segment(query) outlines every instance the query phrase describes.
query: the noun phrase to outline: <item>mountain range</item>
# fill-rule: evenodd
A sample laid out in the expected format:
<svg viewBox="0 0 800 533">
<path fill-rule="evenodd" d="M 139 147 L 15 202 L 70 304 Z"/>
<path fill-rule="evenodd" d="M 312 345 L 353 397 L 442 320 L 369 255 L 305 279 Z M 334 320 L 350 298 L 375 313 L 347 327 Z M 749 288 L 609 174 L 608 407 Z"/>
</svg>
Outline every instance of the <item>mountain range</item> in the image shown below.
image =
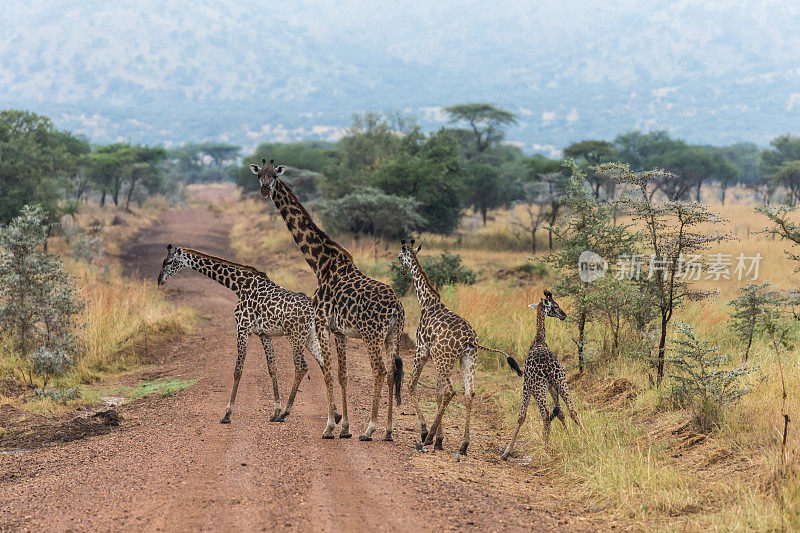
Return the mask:
<svg viewBox="0 0 800 533">
<path fill-rule="evenodd" d="M 512 111 L 518 119 L 506 138 L 526 151 L 554 154 L 571 142 L 587 138 L 610 138 L 629 129 L 664 129 L 691 142 L 709 144 L 751 141 L 763 145 L 778 134 L 800 130 L 800 4 L 768 0 L 750 3 L 731 1 L 638 1 L 440 2 L 253 1 L 65 0 L 5 0 L 0 19 L 0 108 L 24 108 L 51 116 L 58 127 L 80 132 L 99 144 L 118 140 L 172 146 L 186 142 L 223 141 L 251 148 L 258 142 L 340 138 L 354 113 L 370 110 L 413 114 L 428 131 L 448 124 L 444 106 L 485 100 Z"/>
</svg>

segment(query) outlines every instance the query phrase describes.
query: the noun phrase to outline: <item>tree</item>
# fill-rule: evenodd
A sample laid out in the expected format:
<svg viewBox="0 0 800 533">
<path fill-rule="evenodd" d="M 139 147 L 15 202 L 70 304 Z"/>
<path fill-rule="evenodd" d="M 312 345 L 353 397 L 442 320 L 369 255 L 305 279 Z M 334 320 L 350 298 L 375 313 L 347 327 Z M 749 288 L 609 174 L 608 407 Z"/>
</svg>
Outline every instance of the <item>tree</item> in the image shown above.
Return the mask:
<svg viewBox="0 0 800 533">
<path fill-rule="evenodd" d="M 663 202 L 653 201 L 652 188 L 675 177 L 664 171 L 633 172 L 629 166 L 616 163 L 600 165 L 601 170 L 610 174 L 619 183 L 633 187 L 642 197 L 624 196 L 617 201 L 633 218 L 635 223 L 641 223 L 645 228 L 640 238 L 650 253 L 650 269 L 647 282 L 656 298 L 660 316 L 660 336 L 657 360 L 657 385 L 660 386 L 664 373 L 665 351 L 668 326 L 672 318 L 674 309 L 688 298 L 701 299 L 711 294 L 704 291 L 691 290 L 682 273 L 684 258 L 708 248 L 710 244 L 728 239 L 726 235 L 700 231 L 699 226 L 708 223 L 720 223 L 722 219 L 709 211 L 705 205 L 669 199 Z"/>
<path fill-rule="evenodd" d="M 574 339 L 578 351 L 579 369 L 583 371 L 585 364 L 586 326 L 591 317 L 590 295 L 596 286 L 582 279 L 577 268 L 581 254 L 587 250 L 598 254 L 607 260 L 631 252 L 634 240 L 626 225 L 613 225 L 611 210 L 609 206 L 600 202 L 592 194 L 584 173 L 572 160 L 567 163 L 571 170 L 563 200 L 564 204 L 569 208 L 569 213 L 560 224 L 551 227 L 559 247 L 544 259 L 547 263 L 563 274 L 553 287 L 554 293 L 571 297 L 575 311 L 571 314 L 578 330 Z"/>
<path fill-rule="evenodd" d="M 56 130 L 49 118 L 30 112 L 10 109 L 0 111 L 0 223 L 7 223 L 20 213 L 21 208 L 27 204 L 38 204 L 43 208 L 49 221 L 54 222 L 59 216 L 61 208 L 59 202 L 79 171 L 80 162 L 88 151 L 88 144 L 84 138 L 75 136 L 68 132 Z"/>
<path fill-rule="evenodd" d="M 593 188 L 595 197 L 599 198 L 600 188 L 608 182 L 608 177 L 594 172 L 594 167 L 601 163 L 610 161 L 614 153 L 614 147 L 610 142 L 599 140 L 584 140 L 570 145 L 563 150 L 565 158 L 571 158 L 585 161 L 587 167 L 585 171 L 590 182 Z"/>
<path fill-rule="evenodd" d="M 661 190 L 672 200 L 683 200 L 689 198 L 691 189 L 695 189 L 695 201 L 701 201 L 701 188 L 703 183 L 710 179 L 716 178 L 727 185 L 737 176 L 736 168 L 720 154 L 701 146 L 688 146 L 684 145 L 651 158 L 654 167 L 664 168 L 673 176 L 667 176 L 657 184 L 654 190 Z"/>
<path fill-rule="evenodd" d="M 196 145 L 196 151 L 209 157 L 217 168 L 217 179 L 222 182 L 224 178 L 222 171 L 222 165 L 226 162 L 234 162 L 241 149 L 239 146 L 222 143 L 209 142 Z"/>
<path fill-rule="evenodd" d="M 794 205 L 800 202 L 800 160 L 783 161 L 768 178 L 772 180 L 776 185 L 780 185 L 786 188 L 788 192 L 787 197 L 787 204 Z"/>
<path fill-rule="evenodd" d="M 638 171 L 659 166 L 652 159 L 665 153 L 686 146 L 683 141 L 672 139 L 666 131 L 654 131 L 646 133 L 639 131 L 630 131 L 619 135 L 615 138 L 614 143 L 617 161 L 626 163 L 634 170 Z"/>
<path fill-rule="evenodd" d="M 548 218 L 548 209 L 550 202 L 548 195 L 548 185 L 542 180 L 526 182 L 523 186 L 525 196 L 524 205 L 526 216 L 525 220 L 512 219 L 511 226 L 529 235 L 531 240 L 531 252 L 534 257 L 537 252 L 536 234 L 540 228 Z"/>
<path fill-rule="evenodd" d="M 333 232 L 346 232 L 371 235 L 384 239 L 404 237 L 411 234 L 426 223 L 418 213 L 419 202 L 413 199 L 389 195 L 377 189 L 365 187 L 340 198 L 319 201 L 315 205 L 326 227 Z"/>
<path fill-rule="evenodd" d="M 751 283 L 740 289 L 740 296 L 729 303 L 735 310 L 731 317 L 733 320 L 729 326 L 742 342 L 746 342 L 745 361 L 747 361 L 754 336 L 759 326 L 761 317 L 770 310 L 779 305 L 782 299 L 780 293 L 771 289 L 772 285 L 768 281 L 760 285 Z"/>
<path fill-rule="evenodd" d="M 162 172 L 158 164 L 167 158 L 167 154 L 164 149 L 159 147 L 153 148 L 145 146 L 136 146 L 131 148 L 131 158 L 129 166 L 126 172 L 128 179 L 129 186 L 125 203 L 125 209 L 128 210 L 131 199 L 137 184 L 143 183 L 145 188 L 151 193 L 159 191 L 161 185 L 160 180 Z"/>
<path fill-rule="evenodd" d="M 718 354 L 718 347 L 709 345 L 707 341 L 698 340 L 691 325 L 679 322 L 678 331 L 681 336 L 673 344 L 671 362 L 674 369 L 670 376 L 676 382 L 671 394 L 681 406 L 690 406 L 695 414 L 695 421 L 701 429 L 712 430 L 721 423 L 727 406 L 738 401 L 751 390 L 740 383 L 742 377 L 754 371 L 745 365 L 730 370 L 726 369 L 727 358 Z"/>
<path fill-rule="evenodd" d="M 780 236 L 782 240 L 787 240 L 795 244 L 800 244 L 800 225 L 790 220 L 791 215 L 796 212 L 797 206 L 780 205 L 776 206 L 765 204 L 766 205 L 756 207 L 755 212 L 765 215 L 773 225 L 762 232 Z M 784 252 L 790 259 L 800 262 L 800 255 L 790 250 L 784 250 Z M 795 270 L 800 270 L 800 265 L 798 265 Z"/>
<path fill-rule="evenodd" d="M 448 107 L 444 109 L 450 116 L 450 122 L 466 124 L 472 132 L 472 140 L 474 148 L 467 153 L 473 156 L 481 154 L 491 147 L 497 145 L 503 140 L 506 127 L 517 122 L 511 112 L 487 103 L 469 103 Z"/>
<path fill-rule="evenodd" d="M 31 360 L 45 379 L 68 363 L 77 344 L 77 338 L 73 331 L 75 316 L 84 308 L 71 277 L 65 272 L 60 257 L 42 252 L 48 233 L 45 210 L 38 206 L 23 206 L 20 214 L 6 226 L 0 229 L 0 326 L 9 333 L 17 348 L 24 357 L 36 356 Z"/>
<path fill-rule="evenodd" d="M 368 178 L 369 185 L 379 188 L 388 194 L 414 199 L 419 202 L 419 213 L 426 222 L 420 229 L 427 231 L 446 234 L 450 233 L 457 227 L 461 213 L 462 181 L 458 147 L 449 130 L 442 129 L 426 137 L 419 135 L 415 132 L 403 137 L 395 155 L 388 157 L 378 165 Z"/>
<path fill-rule="evenodd" d="M 135 160 L 135 153 L 133 147 L 126 143 L 115 143 L 96 148 L 88 157 L 87 165 L 95 188 L 101 193 L 100 206 L 105 205 L 107 195 L 112 197 L 115 205 L 119 205 L 119 198 L 126 175 Z"/>
</svg>

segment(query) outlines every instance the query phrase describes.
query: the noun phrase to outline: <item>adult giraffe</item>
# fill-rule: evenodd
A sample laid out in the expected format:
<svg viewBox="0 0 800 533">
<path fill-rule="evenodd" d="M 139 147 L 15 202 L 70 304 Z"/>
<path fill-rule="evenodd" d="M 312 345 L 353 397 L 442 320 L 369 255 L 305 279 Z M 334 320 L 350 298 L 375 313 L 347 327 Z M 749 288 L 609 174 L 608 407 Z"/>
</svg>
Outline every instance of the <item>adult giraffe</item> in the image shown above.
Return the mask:
<svg viewBox="0 0 800 533">
<path fill-rule="evenodd" d="M 328 330 L 333 334 L 337 348 L 339 381 L 342 393 L 342 414 L 340 438 L 350 438 L 347 396 L 346 337 L 362 338 L 366 343 L 374 378 L 373 401 L 370 421 L 360 440 L 370 441 L 376 428 L 381 389 L 386 370 L 382 356 L 385 351 L 389 368 L 387 424 L 383 440 L 392 441 L 393 394 L 401 403 L 402 361 L 399 356 L 399 337 L 404 328 L 404 308 L 390 286 L 368 277 L 356 267 L 350 254 L 344 247 L 330 238 L 316 225 L 311 216 L 284 182 L 278 178 L 286 169 L 285 165 L 274 166 L 274 160 L 262 159 L 262 167 L 251 163 L 250 168 L 260 181 L 262 195 L 272 199 L 306 261 L 316 274 L 318 285 L 312 299 L 316 320 L 316 329 L 323 354 L 323 370 L 329 403 L 329 416 L 322 438 L 332 438 L 335 425 L 335 413 Z"/>
</svg>

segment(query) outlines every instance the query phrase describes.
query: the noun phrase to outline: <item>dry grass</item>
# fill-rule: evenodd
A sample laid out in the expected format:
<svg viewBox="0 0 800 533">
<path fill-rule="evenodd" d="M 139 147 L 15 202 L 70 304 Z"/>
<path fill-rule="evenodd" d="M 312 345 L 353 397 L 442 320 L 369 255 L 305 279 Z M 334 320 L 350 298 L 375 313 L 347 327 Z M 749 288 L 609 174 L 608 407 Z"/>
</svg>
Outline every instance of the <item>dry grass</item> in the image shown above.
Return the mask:
<svg viewBox="0 0 800 533">
<path fill-rule="evenodd" d="M 666 409 L 669 381 L 659 391 L 650 387 L 651 369 L 639 357 L 625 354 L 613 361 L 603 356 L 604 331 L 601 324 L 590 324 L 589 370 L 571 383 L 586 432 L 566 431 L 555 425 L 550 454 L 540 446 L 541 423 L 535 409 L 530 411 L 518 448 L 534 472 L 547 472 L 571 487 L 570 493 L 617 519 L 650 528 L 673 530 L 779 530 L 782 522 L 789 529 L 800 528 L 800 482 L 798 476 L 798 430 L 790 433 L 791 462 L 795 473 L 782 478 L 778 469 L 782 420 L 779 410 L 781 393 L 776 355 L 765 339 L 758 339 L 751 350 L 751 363 L 760 369 L 748 381 L 753 391 L 729 411 L 722 427 L 712 434 L 699 436 L 688 429 L 689 413 Z M 447 287 L 441 292 L 448 305 L 473 324 L 483 344 L 508 351 L 522 360 L 534 335 L 535 317 L 528 304 L 538 300 L 548 279 L 504 277 L 498 274 L 523 264 L 531 243 L 512 235 L 512 223 L 525 215 L 520 208 L 514 211 L 495 211 L 485 228 L 475 214 L 467 214 L 456 236 L 420 235 L 426 255 L 446 250 L 461 254 L 465 264 L 479 273 L 477 285 Z M 236 203 L 231 214 L 234 225 L 232 240 L 240 258 L 264 267 L 275 280 L 292 289 L 312 293 L 317 283 L 271 204 L 260 198 Z M 708 253 L 761 255 L 759 281 L 768 279 L 783 289 L 795 288 L 800 280 L 791 261 L 784 254 L 785 243 L 757 232 L 766 228 L 766 218 L 755 213 L 749 192 L 739 188 L 730 191 L 728 205 L 722 206 L 706 192 L 712 208 L 727 218 L 725 226 L 701 229 L 729 232 L 736 240 L 718 245 Z M 727 327 L 731 311 L 727 303 L 747 281 L 703 279 L 695 286 L 720 291 L 713 299 L 678 309 L 675 319 L 692 323 L 699 337 L 711 340 L 738 365 L 744 349 Z M 521 382 L 496 354 L 482 353 L 477 384 L 484 396 L 492 398 L 495 423 L 509 431 L 514 426 L 521 399 Z M 373 277 L 386 282 L 400 244 L 341 238 L 360 268 Z M 548 344 L 562 358 L 569 374 L 576 377 L 577 362 L 569 324 L 550 320 L 547 333 Z M 800 406 L 800 350 L 783 354 L 789 397 L 787 407 L 794 421 Z M 402 299 L 407 313 L 406 330 L 413 338 L 419 315 L 416 297 L 411 294 Z M 539 231 L 538 250 L 547 250 L 547 231 Z M 636 345 L 633 334 L 624 332 L 625 344 Z M 615 393 L 618 383 L 626 383 L 622 394 Z M 561 304 L 569 311 L 567 298 Z"/>
<path fill-rule="evenodd" d="M 110 206 L 103 207 L 87 205 L 75 220 L 67 222 L 85 226 L 96 219 L 104 223 L 103 238 L 104 257 L 91 264 L 67 258 L 65 264 L 68 271 L 76 277 L 76 284 L 86 305 L 76 321 L 79 325 L 80 347 L 76 362 L 67 373 L 51 385 L 58 387 L 79 387 L 83 393 L 80 399 L 62 403 L 45 398 L 32 397 L 29 389 L 13 386 L 0 388 L 0 403 L 8 403 L 42 414 L 58 414 L 81 404 L 97 402 L 98 398 L 87 385 L 137 368 L 146 362 L 144 357 L 149 347 L 169 336 L 183 332 L 193 325 L 194 311 L 167 302 L 152 283 L 124 277 L 115 257 L 123 243 L 137 231 L 153 222 L 167 205 L 160 199 L 154 199 L 128 213 Z M 8 383 L 28 383 L 29 365 L 9 348 L 7 343 L 0 339 L 0 377 Z M 49 252 L 63 254 L 68 253 L 68 247 L 62 237 L 53 237 Z M 34 385 L 41 386 L 41 380 L 33 379 Z"/>
</svg>

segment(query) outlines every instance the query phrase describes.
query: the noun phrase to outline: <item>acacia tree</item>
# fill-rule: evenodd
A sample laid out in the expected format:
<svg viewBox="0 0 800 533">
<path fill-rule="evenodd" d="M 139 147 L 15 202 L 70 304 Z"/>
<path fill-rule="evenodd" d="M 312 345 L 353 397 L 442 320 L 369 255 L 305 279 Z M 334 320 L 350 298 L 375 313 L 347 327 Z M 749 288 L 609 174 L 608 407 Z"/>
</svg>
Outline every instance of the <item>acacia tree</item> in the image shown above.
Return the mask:
<svg viewBox="0 0 800 533">
<path fill-rule="evenodd" d="M 657 170 L 641 172 L 633 172 L 629 166 L 617 163 L 600 164 L 601 170 L 610 174 L 617 183 L 633 187 L 639 196 L 625 195 L 618 200 L 618 204 L 633 217 L 634 222 L 644 225 L 640 239 L 650 253 L 649 271 L 646 283 L 650 285 L 660 314 L 660 330 L 657 361 L 657 386 L 660 386 L 664 373 L 665 353 L 668 328 L 674 309 L 688 299 L 701 299 L 711 295 L 706 291 L 692 290 L 683 274 L 684 258 L 708 248 L 710 244 L 727 240 L 728 236 L 716 232 L 712 234 L 699 231 L 698 226 L 707 223 L 718 223 L 724 221 L 701 203 L 691 203 L 669 199 L 660 203 L 653 200 L 652 188 L 658 183 L 663 183 L 676 178 L 668 172 Z"/>
<path fill-rule="evenodd" d="M 506 127 L 517 122 L 514 116 L 511 112 L 487 103 L 470 103 L 448 107 L 444 110 L 451 115 L 450 122 L 466 124 L 473 133 L 473 140 L 475 149 L 472 155 L 481 154 L 493 146 L 497 145 L 503 140 Z"/>
<path fill-rule="evenodd" d="M 628 230 L 627 226 L 613 224 L 610 206 L 600 202 L 591 192 L 584 173 L 572 160 L 566 164 L 571 168 L 571 175 L 568 180 L 563 202 L 569 209 L 568 215 L 556 226 L 552 226 L 552 230 L 559 247 L 545 258 L 545 262 L 561 272 L 562 276 L 553 287 L 554 293 L 572 297 L 574 309 L 570 314 L 571 320 L 575 320 L 577 331 L 574 340 L 578 352 L 579 368 L 582 372 L 585 365 L 586 327 L 591 315 L 590 293 L 599 287 L 581 279 L 578 268 L 580 256 L 584 251 L 592 251 L 607 259 L 631 252 L 634 242 L 634 237 Z"/>
<path fill-rule="evenodd" d="M 751 283 L 740 289 L 741 296 L 728 303 L 736 310 L 731 317 L 733 321 L 729 326 L 742 342 L 746 342 L 745 361 L 747 361 L 754 336 L 758 328 L 761 316 L 782 304 L 783 299 L 780 292 L 772 290 L 771 282 L 767 281 L 760 285 Z"/>
<path fill-rule="evenodd" d="M 592 185 L 595 197 L 599 199 L 600 188 L 609 181 L 607 177 L 600 173 L 596 173 L 594 168 L 601 163 L 609 161 L 614 154 L 614 146 L 609 141 L 595 140 L 585 140 L 568 145 L 563 151 L 565 157 L 584 160 L 588 166 L 586 170 L 588 179 Z"/>
</svg>

